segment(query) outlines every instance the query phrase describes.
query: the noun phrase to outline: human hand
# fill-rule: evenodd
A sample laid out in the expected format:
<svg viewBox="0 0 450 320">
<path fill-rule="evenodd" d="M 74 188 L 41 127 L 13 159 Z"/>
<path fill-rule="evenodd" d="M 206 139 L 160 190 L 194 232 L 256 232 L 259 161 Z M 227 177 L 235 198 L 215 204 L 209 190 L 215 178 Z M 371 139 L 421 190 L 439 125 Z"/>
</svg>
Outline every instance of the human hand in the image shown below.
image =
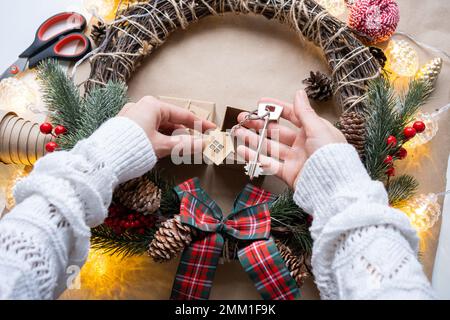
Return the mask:
<svg viewBox="0 0 450 320">
<path fill-rule="evenodd" d="M 203 141 L 201 137 L 196 137 L 186 134 L 170 136 L 175 130 L 186 128 L 194 129 L 195 124 L 203 133 L 207 130 L 217 128 L 214 123 L 199 118 L 187 110 L 161 101 L 151 96 L 143 97 L 138 103 L 128 103 L 120 112 L 118 116 L 129 118 L 140 126 L 144 130 L 152 144 L 155 153 L 158 158 L 162 158 L 170 155 L 173 149 L 188 151 L 201 151 L 203 146 Z"/>
<path fill-rule="evenodd" d="M 291 129 L 278 123 L 270 123 L 267 132 L 269 139 L 264 139 L 264 145 L 266 148 L 267 156 L 261 154 L 259 159 L 264 171 L 276 175 L 286 182 L 290 187 L 295 188 L 296 182 L 307 159 L 316 151 L 327 144 L 340 143 L 347 143 L 344 135 L 328 121 L 318 116 L 311 106 L 304 90 L 300 90 L 296 94 L 293 105 L 288 103 L 269 98 L 263 98 L 259 103 L 273 103 L 283 106 L 282 118 L 286 119 L 296 126 L 298 130 Z M 243 157 L 246 161 L 252 161 L 255 155 L 255 151 L 245 145 L 247 144 L 255 150 L 258 143 L 259 135 L 253 131 L 248 129 L 253 129 L 257 132 L 263 128 L 264 122 L 263 120 L 248 121 L 244 126 L 247 128 L 239 128 L 234 133 L 243 140 L 245 144 L 238 147 L 238 154 Z M 241 113 L 238 117 L 239 122 L 243 120 L 248 113 Z"/>
</svg>

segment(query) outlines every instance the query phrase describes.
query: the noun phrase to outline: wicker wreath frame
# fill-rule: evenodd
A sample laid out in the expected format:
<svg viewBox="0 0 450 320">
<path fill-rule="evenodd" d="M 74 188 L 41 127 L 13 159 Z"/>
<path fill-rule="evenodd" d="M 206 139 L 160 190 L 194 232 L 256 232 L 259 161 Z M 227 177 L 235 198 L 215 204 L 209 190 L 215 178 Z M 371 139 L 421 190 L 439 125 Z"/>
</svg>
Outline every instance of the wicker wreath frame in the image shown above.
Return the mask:
<svg viewBox="0 0 450 320">
<path fill-rule="evenodd" d="M 381 68 L 366 46 L 365 47 L 345 24 L 330 14 L 313 0 L 152 0 L 126 8 L 118 13 L 114 22 L 108 27 L 105 38 L 101 45 L 89 55 L 91 66 L 91 73 L 85 84 L 85 89 L 89 90 L 98 85 L 104 85 L 109 81 L 128 81 L 144 59 L 165 42 L 171 33 L 179 29 L 185 29 L 191 24 L 205 17 L 229 13 L 262 15 L 268 19 L 275 20 L 288 25 L 299 35 L 322 49 L 331 71 L 334 95 L 343 112 L 352 111 L 359 111 L 363 109 L 367 82 L 379 76 Z"/>
</svg>

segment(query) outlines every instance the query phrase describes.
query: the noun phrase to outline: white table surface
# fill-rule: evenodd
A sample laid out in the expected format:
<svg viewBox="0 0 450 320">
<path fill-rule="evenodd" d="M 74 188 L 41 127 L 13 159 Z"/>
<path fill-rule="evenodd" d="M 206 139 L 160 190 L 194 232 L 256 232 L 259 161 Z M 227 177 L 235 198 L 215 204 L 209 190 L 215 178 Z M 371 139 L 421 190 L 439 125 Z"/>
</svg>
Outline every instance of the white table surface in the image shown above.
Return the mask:
<svg viewBox="0 0 450 320">
<path fill-rule="evenodd" d="M 79 12 L 84 0 L 41 0 L 37 1 L 27 0 L 15 0 L 13 1 L 1 1 L 0 8 L 0 39 L 4 45 L 0 51 L 0 67 L 1 73 L 8 68 L 10 64 L 17 60 L 18 55 L 24 51 L 33 41 L 35 36 L 36 31 L 43 21 L 55 14 L 64 11 L 75 11 Z"/>
</svg>

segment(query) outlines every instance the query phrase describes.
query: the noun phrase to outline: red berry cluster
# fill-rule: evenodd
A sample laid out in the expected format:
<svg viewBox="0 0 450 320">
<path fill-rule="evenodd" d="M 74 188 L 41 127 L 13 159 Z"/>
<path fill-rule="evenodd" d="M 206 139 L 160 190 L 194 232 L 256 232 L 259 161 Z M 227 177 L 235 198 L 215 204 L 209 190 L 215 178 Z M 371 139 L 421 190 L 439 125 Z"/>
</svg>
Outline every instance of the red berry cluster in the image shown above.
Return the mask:
<svg viewBox="0 0 450 320">
<path fill-rule="evenodd" d="M 404 128 L 403 133 L 403 141 L 405 142 L 415 137 L 417 133 L 421 133 L 425 131 L 426 125 L 421 121 L 415 121 L 412 126 L 408 126 Z M 388 155 L 384 161 L 384 163 L 388 165 L 388 168 L 386 172 L 387 176 L 395 176 L 395 170 L 393 162 L 394 162 L 394 157 L 399 160 L 402 160 L 406 158 L 408 153 L 405 148 L 401 147 L 394 156 Z M 392 135 L 387 138 L 386 144 L 391 148 L 396 148 L 398 145 L 398 139 Z"/>
<path fill-rule="evenodd" d="M 47 122 L 40 125 L 40 132 L 47 135 L 50 134 L 54 137 L 56 138 L 67 133 L 67 129 L 63 126 L 59 125 L 53 128 L 53 124 Z M 53 141 L 52 141 L 48 143 L 47 143 L 45 147 L 46 151 L 50 153 L 53 152 L 59 147 L 57 143 Z"/>
<path fill-rule="evenodd" d="M 157 221 L 155 215 L 143 215 L 142 213 L 134 212 L 130 212 L 130 210 L 122 206 L 116 205 L 112 205 L 109 209 L 109 215 L 105 221 L 105 225 L 109 227 L 118 235 L 120 235 L 127 232 L 144 235 L 147 229 L 154 227 Z"/>
</svg>

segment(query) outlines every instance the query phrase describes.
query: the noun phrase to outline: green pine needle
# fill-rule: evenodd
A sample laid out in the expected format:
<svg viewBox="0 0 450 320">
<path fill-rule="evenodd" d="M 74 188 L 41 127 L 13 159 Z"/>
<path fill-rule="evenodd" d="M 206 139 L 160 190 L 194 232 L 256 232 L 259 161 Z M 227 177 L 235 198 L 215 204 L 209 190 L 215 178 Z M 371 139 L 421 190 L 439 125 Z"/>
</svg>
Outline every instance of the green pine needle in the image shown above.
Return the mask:
<svg viewBox="0 0 450 320">
<path fill-rule="evenodd" d="M 313 242 L 309 231 L 308 218 L 308 214 L 299 207 L 296 204 L 293 199 L 293 193 L 291 190 L 287 190 L 280 195 L 270 208 L 272 221 L 272 228 L 276 234 L 278 230 L 284 230 L 278 235 L 281 237 L 286 237 L 286 243 L 294 252 L 299 253 L 307 252 L 308 253 L 312 253 L 312 246 Z"/>
<path fill-rule="evenodd" d="M 38 77 L 42 85 L 43 91 L 43 99 L 51 113 L 52 121 L 57 125 L 62 125 L 70 132 L 75 132 L 78 128 L 78 122 L 84 102 L 80 95 L 80 92 L 71 79 L 69 79 L 65 72 L 56 60 L 46 60 L 39 65 L 38 69 Z"/>
<path fill-rule="evenodd" d="M 141 255 L 145 253 L 154 236 L 154 230 L 149 230 L 143 235 L 126 233 L 118 235 L 111 229 L 104 225 L 99 226 L 99 227 L 92 229 L 91 246 L 94 249 L 101 250 L 107 254 L 125 257 L 136 255 Z"/>
<path fill-rule="evenodd" d="M 396 206 L 412 197 L 416 192 L 418 188 L 418 184 L 417 180 L 413 177 L 408 175 L 402 175 L 389 181 L 387 188 L 389 198 L 389 202 L 391 206 Z"/>
<path fill-rule="evenodd" d="M 383 162 L 389 154 L 395 156 L 405 141 L 403 134 L 403 129 L 413 120 L 421 105 L 425 103 L 431 89 L 429 83 L 418 81 L 412 81 L 407 92 L 402 96 L 396 95 L 392 86 L 388 79 L 381 77 L 369 82 L 367 105 L 366 110 L 366 117 L 367 121 L 366 126 L 365 165 L 371 177 L 376 180 L 386 181 L 386 171 L 389 165 Z M 396 137 L 398 142 L 398 146 L 390 147 L 387 144 L 387 140 L 390 135 Z"/>
</svg>

